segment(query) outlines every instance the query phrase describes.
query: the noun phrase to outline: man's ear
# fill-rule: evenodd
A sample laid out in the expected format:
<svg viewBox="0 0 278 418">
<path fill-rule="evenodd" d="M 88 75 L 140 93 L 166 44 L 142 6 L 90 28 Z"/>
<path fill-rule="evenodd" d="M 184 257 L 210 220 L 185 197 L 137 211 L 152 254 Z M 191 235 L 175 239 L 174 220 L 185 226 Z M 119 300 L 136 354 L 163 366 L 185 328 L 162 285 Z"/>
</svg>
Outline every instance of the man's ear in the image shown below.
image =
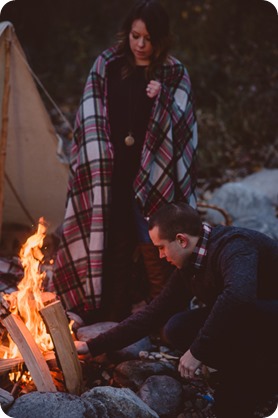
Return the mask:
<svg viewBox="0 0 278 418">
<path fill-rule="evenodd" d="M 180 245 L 184 248 L 186 248 L 188 244 L 188 236 L 186 234 L 182 233 L 178 233 L 176 236 L 176 239 Z"/>
</svg>

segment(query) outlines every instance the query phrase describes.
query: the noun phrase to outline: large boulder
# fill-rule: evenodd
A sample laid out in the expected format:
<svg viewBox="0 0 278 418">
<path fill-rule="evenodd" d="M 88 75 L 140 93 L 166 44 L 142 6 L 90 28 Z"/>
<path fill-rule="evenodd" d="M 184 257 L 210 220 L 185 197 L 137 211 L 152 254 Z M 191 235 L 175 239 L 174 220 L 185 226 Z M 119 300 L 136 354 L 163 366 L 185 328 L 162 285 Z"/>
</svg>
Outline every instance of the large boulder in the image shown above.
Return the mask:
<svg viewBox="0 0 278 418">
<path fill-rule="evenodd" d="M 251 189 L 263 194 L 269 198 L 272 204 L 278 206 L 278 169 L 264 169 L 260 171 L 252 174 L 244 178 L 241 183 Z"/>
<path fill-rule="evenodd" d="M 74 395 L 60 392 L 52 393 L 31 392 L 18 398 L 13 405 L 7 412 L 10 417 L 17 418 L 41 418 L 45 417 L 58 418 L 98 418 L 100 417 L 93 403 Z"/>
<path fill-rule="evenodd" d="M 214 192 L 211 199 L 208 203 L 215 205 L 225 210 L 231 217 L 232 221 L 236 221 L 244 218 L 261 216 L 266 218 L 271 217 L 271 218 L 275 217 L 275 209 L 269 198 L 265 195 L 253 189 L 251 189 L 246 185 L 239 182 L 231 182 L 223 185 Z M 209 221 L 215 224 L 223 223 L 223 216 L 217 211 L 209 209 L 207 213 L 207 217 Z"/>
<path fill-rule="evenodd" d="M 232 182 L 224 184 L 213 193 L 211 198 L 208 203 L 225 210 L 231 219 L 233 225 L 244 227 L 262 232 L 274 239 L 278 239 L 278 220 L 276 216 L 275 199 L 275 194 L 277 195 L 277 186 L 278 178 L 275 183 L 277 170 L 265 170 L 250 176 L 239 182 Z M 224 217 L 220 212 L 209 208 L 206 215 L 206 220 L 213 224 L 224 224 Z M 264 184 L 266 177 L 271 185 Z M 276 197 L 276 205 L 277 203 L 277 196 Z M 272 181 L 268 179 L 271 177 Z"/>
</svg>

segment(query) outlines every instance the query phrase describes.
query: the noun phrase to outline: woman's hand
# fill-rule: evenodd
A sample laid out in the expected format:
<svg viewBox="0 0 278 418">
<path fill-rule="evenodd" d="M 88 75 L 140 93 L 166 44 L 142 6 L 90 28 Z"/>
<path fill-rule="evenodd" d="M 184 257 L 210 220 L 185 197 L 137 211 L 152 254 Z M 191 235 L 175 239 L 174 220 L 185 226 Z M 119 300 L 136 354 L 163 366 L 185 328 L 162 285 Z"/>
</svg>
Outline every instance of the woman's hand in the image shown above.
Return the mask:
<svg viewBox="0 0 278 418">
<path fill-rule="evenodd" d="M 194 357 L 188 349 L 180 359 L 178 370 L 181 376 L 185 378 L 189 378 L 192 379 L 195 377 L 195 373 L 197 369 L 201 366 L 201 362 Z"/>
<path fill-rule="evenodd" d="M 155 80 L 151 80 L 148 84 L 146 90 L 147 95 L 149 98 L 153 98 L 157 96 L 159 94 L 161 87 L 161 83 Z"/>
</svg>

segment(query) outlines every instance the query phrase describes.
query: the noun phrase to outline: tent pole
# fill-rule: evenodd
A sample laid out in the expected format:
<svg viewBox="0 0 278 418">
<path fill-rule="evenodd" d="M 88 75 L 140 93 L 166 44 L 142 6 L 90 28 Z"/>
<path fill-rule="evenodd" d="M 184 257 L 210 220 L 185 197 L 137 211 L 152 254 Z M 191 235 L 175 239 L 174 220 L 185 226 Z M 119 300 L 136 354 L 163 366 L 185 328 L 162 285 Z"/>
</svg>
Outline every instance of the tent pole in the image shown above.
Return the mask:
<svg viewBox="0 0 278 418">
<path fill-rule="evenodd" d="M 11 43 L 10 39 L 5 38 L 5 65 L 4 86 L 2 104 L 2 122 L 0 144 L 0 242 L 1 238 L 3 215 L 4 191 L 4 181 L 5 165 L 6 151 L 8 132 L 8 111 L 10 88 L 10 57 Z"/>
</svg>

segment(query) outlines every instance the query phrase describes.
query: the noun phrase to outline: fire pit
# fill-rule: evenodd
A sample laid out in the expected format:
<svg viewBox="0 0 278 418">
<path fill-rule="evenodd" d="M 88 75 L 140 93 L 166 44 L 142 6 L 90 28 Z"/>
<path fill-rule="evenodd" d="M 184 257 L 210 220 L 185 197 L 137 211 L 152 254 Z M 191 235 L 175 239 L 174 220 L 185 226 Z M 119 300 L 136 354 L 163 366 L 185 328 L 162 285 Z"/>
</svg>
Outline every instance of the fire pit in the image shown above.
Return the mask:
<svg viewBox="0 0 278 418">
<path fill-rule="evenodd" d="M 47 229 L 45 221 L 42 217 L 39 221 L 37 230 L 34 235 L 30 236 L 22 247 L 19 254 L 24 271 L 24 277 L 18 285 L 18 291 L 8 294 L 1 294 L 0 303 L 0 320 L 8 334 L 8 345 L 2 345 L 0 350 L 1 370 L 13 370 L 14 366 L 25 364 L 34 383 L 38 391 L 45 392 L 56 392 L 57 390 L 47 362 L 49 358 L 56 359 L 62 372 L 65 389 L 69 393 L 79 395 L 82 391 L 82 372 L 70 329 L 67 317 L 60 301 L 56 300 L 56 295 L 48 292 L 43 292 L 43 281 L 46 273 L 41 268 L 43 261 L 43 254 L 41 250 Z M 22 379 L 23 374 L 19 373 Z M 12 378 L 16 378 L 13 373 Z"/>
</svg>

